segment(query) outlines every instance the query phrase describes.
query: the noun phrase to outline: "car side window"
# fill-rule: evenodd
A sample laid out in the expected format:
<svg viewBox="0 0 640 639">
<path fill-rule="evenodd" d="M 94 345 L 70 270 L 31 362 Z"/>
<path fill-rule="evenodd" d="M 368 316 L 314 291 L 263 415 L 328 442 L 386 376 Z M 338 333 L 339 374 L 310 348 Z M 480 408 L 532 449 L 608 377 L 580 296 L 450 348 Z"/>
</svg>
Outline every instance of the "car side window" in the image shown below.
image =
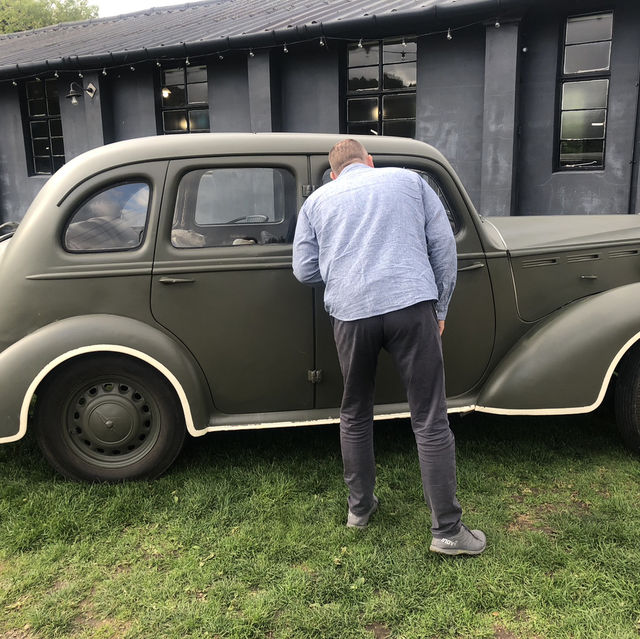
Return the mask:
<svg viewBox="0 0 640 639">
<path fill-rule="evenodd" d="M 296 202 L 295 179 L 292 173 L 285 169 L 277 167 L 223 167 L 193 170 L 187 173 L 180 179 L 174 213 L 171 237 L 173 247 L 186 248 L 281 243 L 288 243 L 292 241 Z"/>
<path fill-rule="evenodd" d="M 403 167 L 408 168 L 421 176 L 434 191 L 442 203 L 452 228 L 454 235 L 458 232 L 459 228 L 458 223 L 449 204 L 445 194 L 436 178 L 430 173 L 423 170 L 413 169 L 409 167 Z M 322 185 L 326 184 L 331 181 L 330 174 L 332 169 L 328 168 L 324 172 L 322 178 Z"/>
<path fill-rule="evenodd" d="M 150 198 L 150 185 L 144 182 L 128 182 L 110 186 L 93 195 L 82 203 L 73 213 L 65 230 L 63 238 L 63 247 L 70 252 L 96 252 L 129 250 L 139 247 L 142 243 L 147 220 Z"/>
</svg>

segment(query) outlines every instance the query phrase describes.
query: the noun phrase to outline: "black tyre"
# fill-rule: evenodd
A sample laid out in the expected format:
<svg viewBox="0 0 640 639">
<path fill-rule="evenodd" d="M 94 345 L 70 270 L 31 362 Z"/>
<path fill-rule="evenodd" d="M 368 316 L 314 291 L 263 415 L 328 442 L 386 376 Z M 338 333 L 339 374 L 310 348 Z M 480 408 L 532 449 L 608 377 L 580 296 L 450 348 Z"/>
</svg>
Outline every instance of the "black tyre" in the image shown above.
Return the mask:
<svg viewBox="0 0 640 639">
<path fill-rule="evenodd" d="M 47 460 L 61 474 L 73 480 L 116 481 L 156 477 L 166 470 L 174 461 L 181 449 L 185 435 L 184 419 L 173 388 L 157 371 L 134 359 L 115 354 L 94 354 L 75 359 L 46 380 L 38 390 L 34 425 L 37 442 Z"/>
<path fill-rule="evenodd" d="M 615 404 L 616 422 L 621 435 L 626 445 L 635 452 L 640 452 L 640 345 L 635 345 L 624 357 L 618 371 L 618 375 L 615 393 Z"/>
</svg>

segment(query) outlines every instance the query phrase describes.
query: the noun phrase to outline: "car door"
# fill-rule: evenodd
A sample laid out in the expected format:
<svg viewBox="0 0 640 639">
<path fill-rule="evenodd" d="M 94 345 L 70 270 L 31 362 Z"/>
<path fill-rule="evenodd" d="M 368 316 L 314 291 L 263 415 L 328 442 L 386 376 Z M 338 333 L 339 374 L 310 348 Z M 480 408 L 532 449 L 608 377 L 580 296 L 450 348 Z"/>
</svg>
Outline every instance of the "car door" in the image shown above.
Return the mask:
<svg viewBox="0 0 640 639">
<path fill-rule="evenodd" d="M 308 370 L 313 366 L 313 334 L 312 291 L 297 282 L 292 273 L 292 241 L 296 214 L 301 204 L 302 185 L 308 183 L 307 156 L 247 157 L 185 158 L 170 162 L 152 277 L 152 310 L 156 319 L 187 346 L 199 362 L 208 380 L 216 408 L 223 413 L 239 414 L 312 408 L 314 391 L 308 380 Z"/>
<path fill-rule="evenodd" d="M 490 359 L 495 335 L 495 316 L 492 290 L 487 265 L 479 238 L 463 197 L 447 169 L 435 162 L 420 157 L 388 156 L 374 155 L 374 165 L 379 166 L 399 166 L 417 171 L 434 189 L 445 206 L 455 234 L 458 254 L 458 276 L 456 288 L 449 308 L 443 342 L 447 394 L 448 398 L 463 396 L 471 391 L 480 380 Z M 330 324 L 322 302 L 323 289 L 319 288 L 315 290 L 316 340 L 316 368 L 321 371 L 322 382 L 316 387 L 316 406 L 320 408 L 340 405 L 342 381 Z M 406 394 L 390 356 L 384 351 L 380 356 L 376 388 L 376 404 L 392 404 L 406 402 Z M 328 179 L 328 162 L 326 156 L 317 155 L 311 158 L 311 172 L 313 185 L 320 185 Z"/>
</svg>

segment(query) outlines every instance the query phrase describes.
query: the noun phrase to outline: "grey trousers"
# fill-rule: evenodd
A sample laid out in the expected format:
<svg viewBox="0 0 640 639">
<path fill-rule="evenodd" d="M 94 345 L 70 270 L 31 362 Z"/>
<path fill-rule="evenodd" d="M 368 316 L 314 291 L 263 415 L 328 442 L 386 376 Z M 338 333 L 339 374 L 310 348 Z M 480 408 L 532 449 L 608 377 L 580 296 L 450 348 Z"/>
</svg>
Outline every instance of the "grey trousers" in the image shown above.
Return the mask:
<svg viewBox="0 0 640 639">
<path fill-rule="evenodd" d="M 456 498 L 455 440 L 447 419 L 441 341 L 433 302 L 427 301 L 390 313 L 353 321 L 342 321 L 332 317 L 333 331 L 344 382 L 340 424 L 340 436 L 345 482 L 349 490 L 348 507 L 355 515 L 362 515 L 371 509 L 376 476 L 373 441 L 373 413 L 375 378 L 379 352 L 383 347 L 392 355 L 406 388 L 411 415 L 411 422 L 417 446 L 425 500 L 431 511 L 433 535 L 456 534 L 461 526 L 461 508 Z"/>
</svg>

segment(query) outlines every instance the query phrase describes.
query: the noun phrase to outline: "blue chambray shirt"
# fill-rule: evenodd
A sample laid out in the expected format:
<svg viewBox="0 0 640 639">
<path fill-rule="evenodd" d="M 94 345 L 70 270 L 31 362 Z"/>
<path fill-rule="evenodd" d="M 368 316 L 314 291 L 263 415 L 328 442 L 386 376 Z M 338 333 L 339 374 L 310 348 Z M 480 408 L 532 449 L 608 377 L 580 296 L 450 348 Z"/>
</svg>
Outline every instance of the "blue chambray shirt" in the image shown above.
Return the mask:
<svg viewBox="0 0 640 639">
<path fill-rule="evenodd" d="M 324 300 L 327 313 L 340 320 L 348 321 L 375 316 L 408 307 L 422 301 L 435 300 L 438 319 L 444 320 L 456 281 L 457 263 L 455 239 L 444 208 L 437 195 L 417 173 L 399 168 L 373 168 L 357 162 L 344 168 L 336 180 L 323 186 L 309 196 L 299 212 L 293 248 L 293 271 L 298 281 L 308 284 L 324 282 L 326 286 Z"/>
</svg>

